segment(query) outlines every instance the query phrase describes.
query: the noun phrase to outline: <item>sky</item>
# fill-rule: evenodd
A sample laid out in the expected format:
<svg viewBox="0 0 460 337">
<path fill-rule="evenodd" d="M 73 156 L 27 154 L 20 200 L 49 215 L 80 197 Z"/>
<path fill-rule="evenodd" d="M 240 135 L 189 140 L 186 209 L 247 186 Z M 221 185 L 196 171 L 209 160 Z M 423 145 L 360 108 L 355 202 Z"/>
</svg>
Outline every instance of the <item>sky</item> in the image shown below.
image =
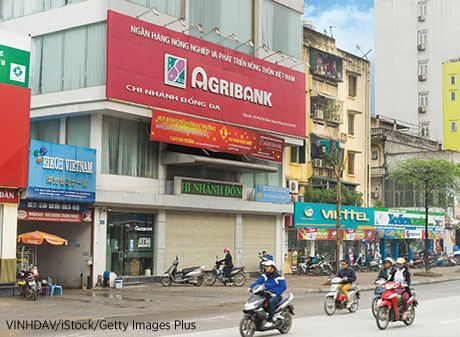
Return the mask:
<svg viewBox="0 0 460 337">
<path fill-rule="evenodd" d="M 317 31 L 331 36 L 331 25 L 332 27 L 332 34 L 336 41 L 337 47 L 358 56 L 362 56 L 371 50 L 367 55 L 367 57 L 371 63 L 372 88 L 371 107 L 371 111 L 374 111 L 373 79 L 374 43 L 374 21 L 373 6 L 374 0 L 305 0 L 305 6 L 304 17 L 312 21 L 315 26 Z"/>
</svg>

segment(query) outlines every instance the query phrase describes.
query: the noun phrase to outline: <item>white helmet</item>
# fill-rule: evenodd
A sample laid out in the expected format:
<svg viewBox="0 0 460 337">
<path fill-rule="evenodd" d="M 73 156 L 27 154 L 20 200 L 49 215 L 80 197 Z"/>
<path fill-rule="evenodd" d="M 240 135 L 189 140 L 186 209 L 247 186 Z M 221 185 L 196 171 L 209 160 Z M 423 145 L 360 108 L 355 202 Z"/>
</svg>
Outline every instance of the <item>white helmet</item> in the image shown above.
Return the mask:
<svg viewBox="0 0 460 337">
<path fill-rule="evenodd" d="M 267 266 L 271 266 L 275 267 L 275 262 L 273 260 L 269 260 L 265 262 L 264 265 Z"/>
</svg>

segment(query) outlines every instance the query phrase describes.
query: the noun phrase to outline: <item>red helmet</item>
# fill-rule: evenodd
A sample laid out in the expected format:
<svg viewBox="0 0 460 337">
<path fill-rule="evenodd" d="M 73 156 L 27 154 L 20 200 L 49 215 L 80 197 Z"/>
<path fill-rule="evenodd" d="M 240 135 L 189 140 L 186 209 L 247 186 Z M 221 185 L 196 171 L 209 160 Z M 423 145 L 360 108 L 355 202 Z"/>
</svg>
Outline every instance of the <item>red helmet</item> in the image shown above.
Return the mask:
<svg viewBox="0 0 460 337">
<path fill-rule="evenodd" d="M 224 253 L 230 252 L 229 251 L 229 249 L 228 248 L 224 248 Z"/>
</svg>

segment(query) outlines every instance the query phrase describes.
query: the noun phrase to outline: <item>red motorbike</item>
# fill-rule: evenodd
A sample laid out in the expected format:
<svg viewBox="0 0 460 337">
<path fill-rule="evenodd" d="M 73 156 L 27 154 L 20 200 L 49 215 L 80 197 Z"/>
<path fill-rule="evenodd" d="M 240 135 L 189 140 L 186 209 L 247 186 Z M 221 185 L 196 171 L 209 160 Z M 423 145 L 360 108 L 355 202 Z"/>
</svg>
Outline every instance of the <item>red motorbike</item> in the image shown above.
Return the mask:
<svg viewBox="0 0 460 337">
<path fill-rule="evenodd" d="M 29 271 L 21 271 L 20 276 L 20 280 L 19 278 L 18 284 L 21 288 L 20 289 L 21 293 L 25 298 L 29 298 L 35 301 L 37 300 L 38 294 L 40 290 L 39 289 L 39 285 L 37 281 L 38 277 L 37 278 L 35 277 L 33 272 Z"/>
<path fill-rule="evenodd" d="M 411 325 L 415 318 L 415 308 L 418 304 L 415 290 L 411 290 L 411 296 L 408 300 L 408 309 L 406 313 L 406 320 L 402 320 L 400 313 L 402 313 L 402 304 L 401 295 L 397 293 L 397 289 L 402 289 L 402 287 L 399 283 L 391 282 L 386 282 L 381 286 L 386 289 L 381 296 L 381 298 L 378 302 L 378 307 L 376 315 L 376 322 L 379 329 L 383 330 L 387 328 L 389 322 L 403 321 L 407 325 Z"/>
</svg>

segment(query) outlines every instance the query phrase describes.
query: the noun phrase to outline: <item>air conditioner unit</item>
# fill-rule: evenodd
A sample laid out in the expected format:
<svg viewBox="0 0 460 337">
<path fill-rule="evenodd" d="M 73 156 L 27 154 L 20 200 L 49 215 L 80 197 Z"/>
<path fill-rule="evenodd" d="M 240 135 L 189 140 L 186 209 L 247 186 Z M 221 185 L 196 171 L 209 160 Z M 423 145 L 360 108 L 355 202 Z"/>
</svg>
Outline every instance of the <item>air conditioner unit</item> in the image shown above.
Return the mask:
<svg viewBox="0 0 460 337">
<path fill-rule="evenodd" d="M 418 44 L 417 49 L 420 51 L 424 51 L 425 49 L 425 44 Z"/>
<path fill-rule="evenodd" d="M 304 195 L 300 195 L 300 194 L 296 197 L 298 197 L 298 202 L 304 202 L 305 198 L 305 196 Z"/>
<path fill-rule="evenodd" d="M 379 197 L 379 193 L 377 192 L 371 192 L 371 198 L 374 199 L 378 199 Z"/>
<path fill-rule="evenodd" d="M 324 114 L 322 110 L 315 110 L 314 114 L 314 118 L 318 119 L 322 119 L 324 118 Z"/>
<path fill-rule="evenodd" d="M 426 75 L 425 74 L 422 74 L 418 75 L 419 82 L 420 81 L 425 81 L 426 79 Z"/>
<path fill-rule="evenodd" d="M 294 180 L 289 180 L 289 189 L 291 194 L 298 194 L 298 181 Z"/>
<path fill-rule="evenodd" d="M 290 202 L 298 202 L 298 195 L 294 194 L 291 194 L 290 197 Z"/>
<path fill-rule="evenodd" d="M 418 22 L 424 22 L 425 20 L 425 16 L 423 15 L 419 15 L 418 18 Z"/>
<path fill-rule="evenodd" d="M 313 159 L 312 166 L 315 167 L 322 167 L 322 159 Z"/>
<path fill-rule="evenodd" d="M 426 106 L 421 106 L 418 108 L 418 112 L 421 113 L 425 113 L 426 111 Z"/>
</svg>

